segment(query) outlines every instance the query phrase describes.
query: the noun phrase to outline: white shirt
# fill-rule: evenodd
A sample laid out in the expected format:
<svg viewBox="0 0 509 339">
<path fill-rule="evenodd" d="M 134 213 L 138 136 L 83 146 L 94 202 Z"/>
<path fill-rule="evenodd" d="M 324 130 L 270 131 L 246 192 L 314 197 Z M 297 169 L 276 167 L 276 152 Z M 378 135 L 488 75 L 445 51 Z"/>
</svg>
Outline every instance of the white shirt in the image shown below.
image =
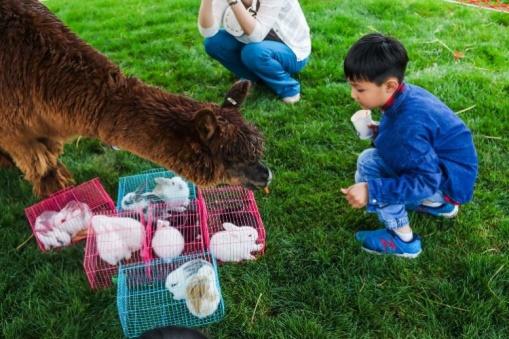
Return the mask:
<svg viewBox="0 0 509 339">
<path fill-rule="evenodd" d="M 255 18 L 256 22 L 253 32 L 249 35 L 244 34 L 236 39 L 244 43 L 260 42 L 264 40 L 271 28 L 284 44 L 286 44 L 295 54 L 299 62 L 308 57 L 311 52 L 311 47 L 310 30 L 298 0 L 259 0 L 260 6 Z M 207 38 L 215 35 L 221 27 L 223 16 L 228 5 L 226 0 L 212 0 L 213 15 L 214 23 L 211 27 L 205 28 L 198 23 L 198 27 L 201 35 Z"/>
</svg>

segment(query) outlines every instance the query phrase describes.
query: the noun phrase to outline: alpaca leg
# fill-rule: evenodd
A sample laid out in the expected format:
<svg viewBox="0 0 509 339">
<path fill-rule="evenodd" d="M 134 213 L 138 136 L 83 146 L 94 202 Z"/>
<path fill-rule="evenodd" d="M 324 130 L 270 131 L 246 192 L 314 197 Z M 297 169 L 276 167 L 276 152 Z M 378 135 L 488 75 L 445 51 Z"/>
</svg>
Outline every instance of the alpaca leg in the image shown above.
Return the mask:
<svg viewBox="0 0 509 339">
<path fill-rule="evenodd" d="M 52 193 L 74 184 L 74 181 L 72 175 L 63 164 L 58 161 L 56 166 L 49 169 L 45 176 L 41 177 L 39 181 L 34 183 L 33 190 L 35 195 L 43 197 L 47 196 Z"/>
<path fill-rule="evenodd" d="M 16 144 L 9 152 L 18 168 L 25 174 L 25 179 L 31 182 L 33 186 L 33 191 L 35 195 L 42 197 L 48 196 L 49 194 L 73 184 L 72 176 L 63 164 L 59 163 L 58 158 L 63 149 L 63 143 L 61 142 L 45 138 L 38 139 Z"/>
</svg>

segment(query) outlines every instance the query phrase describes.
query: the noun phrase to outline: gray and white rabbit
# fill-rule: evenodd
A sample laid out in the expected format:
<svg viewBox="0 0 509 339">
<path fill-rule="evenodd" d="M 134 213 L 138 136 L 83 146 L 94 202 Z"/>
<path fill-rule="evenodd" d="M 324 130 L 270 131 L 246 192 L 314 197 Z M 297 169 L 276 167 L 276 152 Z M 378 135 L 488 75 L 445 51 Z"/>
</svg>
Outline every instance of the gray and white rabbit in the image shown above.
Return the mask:
<svg viewBox="0 0 509 339">
<path fill-rule="evenodd" d="M 186 210 L 190 202 L 190 190 L 188 185 L 180 176 L 176 176 L 171 178 L 159 177 L 154 179 L 156 185 L 152 193 L 158 197 L 165 202 L 168 209 L 172 211 L 178 212 L 182 212 Z"/>
<path fill-rule="evenodd" d="M 135 191 L 127 193 L 123 198 L 121 202 L 121 208 L 124 210 L 132 210 L 141 211 L 144 213 L 146 213 L 150 203 L 162 203 L 163 201 L 156 195 L 151 192 L 145 192 L 146 188 L 146 184 L 142 184 L 137 187 Z"/>
<path fill-rule="evenodd" d="M 166 279 L 165 286 L 173 295 L 174 300 L 180 300 L 185 298 L 185 285 L 188 279 L 193 275 L 197 273 L 200 268 L 207 265 L 211 266 L 210 262 L 202 259 L 194 259 L 186 262 L 176 269 L 169 274 Z"/>
<path fill-rule="evenodd" d="M 184 264 L 169 274 L 166 279 L 165 286 L 173 295 L 174 300 L 180 300 L 185 299 L 187 307 L 191 314 L 199 318 L 204 318 L 213 314 L 217 309 L 220 302 L 221 296 L 216 284 L 216 275 L 213 267 L 209 262 L 202 259 L 195 259 Z"/>
<path fill-rule="evenodd" d="M 157 227 L 152 239 L 151 245 L 154 252 L 157 256 L 166 260 L 171 259 L 180 255 L 184 249 L 185 243 L 184 238 L 179 230 L 171 226 L 170 225 L 169 221 L 163 220 L 157 220 Z"/>
<path fill-rule="evenodd" d="M 237 226 L 231 223 L 223 223 L 223 228 L 226 230 L 215 233 L 211 238 L 210 247 L 211 254 L 218 259 L 224 262 L 238 262 L 244 260 L 252 260 L 257 259 L 250 252 L 263 250 L 263 244 L 257 244 L 258 234 L 257 230 L 250 226 Z"/>
</svg>

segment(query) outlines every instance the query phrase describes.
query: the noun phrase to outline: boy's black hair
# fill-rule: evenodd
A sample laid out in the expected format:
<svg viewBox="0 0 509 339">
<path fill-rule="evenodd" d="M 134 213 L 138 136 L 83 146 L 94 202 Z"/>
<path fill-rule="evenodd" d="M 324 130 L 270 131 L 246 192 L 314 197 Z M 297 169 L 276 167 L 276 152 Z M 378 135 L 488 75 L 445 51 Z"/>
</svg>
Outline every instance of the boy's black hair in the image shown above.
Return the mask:
<svg viewBox="0 0 509 339">
<path fill-rule="evenodd" d="M 403 81 L 408 59 L 407 51 L 399 41 L 393 38 L 385 36 L 379 33 L 372 33 L 364 36 L 360 39 L 349 49 L 344 62 L 344 72 L 347 79 L 353 81 L 366 81 L 373 82 L 380 85 L 390 77 L 396 77 L 400 83 Z"/>
</svg>

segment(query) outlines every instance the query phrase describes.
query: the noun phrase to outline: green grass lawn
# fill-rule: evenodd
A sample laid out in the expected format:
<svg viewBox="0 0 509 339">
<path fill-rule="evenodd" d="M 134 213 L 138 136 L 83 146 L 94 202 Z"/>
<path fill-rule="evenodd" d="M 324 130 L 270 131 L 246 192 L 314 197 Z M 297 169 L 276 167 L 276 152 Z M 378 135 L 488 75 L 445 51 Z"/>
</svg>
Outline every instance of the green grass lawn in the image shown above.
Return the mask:
<svg viewBox="0 0 509 339">
<path fill-rule="evenodd" d="M 267 89 L 256 87 L 244 108 L 245 116 L 256 123 L 266 136 L 266 159 L 275 175 L 270 196 L 257 193 L 258 204 L 267 229 L 267 251 L 259 261 L 219 267 L 227 314 L 223 321 L 203 330 L 212 338 L 219 338 L 464 337 L 508 338 L 509 334 L 509 141 L 509 15 L 460 6 L 440 1 L 301 0 L 313 33 L 313 53 L 309 64 L 301 75 L 303 100 L 295 106 L 284 106 Z M 411 56 L 406 80 L 431 90 L 456 112 L 471 107 L 460 115 L 472 130 L 481 163 L 474 201 L 462 208 L 457 219 L 446 221 L 420 215 L 410 216 L 415 231 L 424 237 L 424 252 L 417 260 L 369 256 L 354 241 L 353 232 L 362 228 L 379 228 L 376 216 L 350 209 L 338 190 L 352 183 L 357 155 L 369 145 L 355 137 L 348 117 L 358 108 L 352 100 L 342 72 L 342 61 L 349 46 L 365 33 L 380 31 L 401 39 Z M 53 253 L 40 253 L 34 239 L 16 249 L 31 233 L 22 209 L 36 201 L 18 169 L 0 169 L 0 338 L 120 338 L 122 334 L 115 303 L 115 290 L 90 291 L 82 268 L 83 248 L 78 246 Z M 206 55 L 195 22 L 200 1 L 178 0 L 96 0 L 82 1 L 50 0 L 44 2 L 81 37 L 115 61 L 128 74 L 158 86 L 202 100 L 219 102 L 235 78 Z M 118 178 L 150 168 L 154 165 L 124 152 L 115 152 L 95 140 L 82 140 L 67 145 L 62 159 L 80 182 L 99 176 L 115 200 Z M 464 52 L 466 56 L 455 63 L 452 51 Z"/>
</svg>

